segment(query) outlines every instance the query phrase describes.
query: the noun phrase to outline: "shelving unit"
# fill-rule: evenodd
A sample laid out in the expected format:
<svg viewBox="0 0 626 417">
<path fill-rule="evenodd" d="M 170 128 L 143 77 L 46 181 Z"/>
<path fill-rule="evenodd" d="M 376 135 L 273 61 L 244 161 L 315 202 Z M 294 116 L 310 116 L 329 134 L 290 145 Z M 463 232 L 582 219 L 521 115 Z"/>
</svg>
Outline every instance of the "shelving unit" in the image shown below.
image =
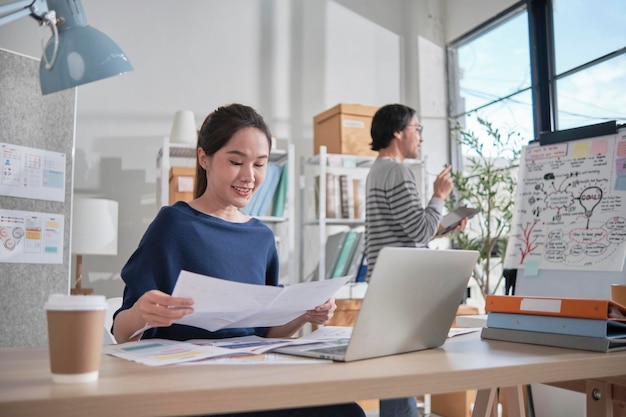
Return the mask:
<svg viewBox="0 0 626 417">
<path fill-rule="evenodd" d="M 320 146 L 318 154 L 301 162 L 301 184 L 300 191 L 302 204 L 300 216 L 301 222 L 300 247 L 300 276 L 304 280 L 314 279 L 325 280 L 325 268 L 321 267 L 317 268 L 317 277 L 312 276 L 317 265 L 326 265 L 326 242 L 333 229 L 360 229 L 364 227 L 364 210 L 365 198 L 364 194 L 359 198 L 362 202 L 363 216 L 359 218 L 328 218 L 326 214 L 327 200 L 327 184 L 325 180 L 327 173 L 346 174 L 362 180 L 364 184 L 369 169 L 375 161 L 375 157 L 337 154 L 328 154 L 326 146 Z M 408 159 L 404 161 L 411 166 L 416 175 L 417 184 L 422 184 L 421 196 L 423 200 L 427 190 L 424 179 L 426 171 L 424 161 L 415 159 Z M 341 160 L 349 160 L 349 166 L 329 166 L 329 160 Z M 316 190 L 315 178 L 317 175 L 320 179 Z M 310 231 L 317 227 L 316 233 Z M 315 200 L 317 194 L 317 205 Z"/>
<path fill-rule="evenodd" d="M 295 152 L 293 144 L 289 144 L 287 149 L 271 149 L 269 163 L 281 165 L 287 163 L 288 185 L 284 215 L 279 217 L 269 216 L 255 216 L 274 230 L 275 235 L 279 240 L 279 257 L 281 261 L 281 272 L 286 270 L 287 274 L 281 273 L 281 284 L 293 284 L 297 282 L 295 262 L 295 199 L 296 188 L 295 183 Z M 169 137 L 164 137 L 162 146 L 158 151 L 156 160 L 157 168 L 157 204 L 158 208 L 169 204 L 169 172 L 174 163 L 184 166 L 196 166 L 196 145 L 190 144 L 170 143 Z"/>
</svg>

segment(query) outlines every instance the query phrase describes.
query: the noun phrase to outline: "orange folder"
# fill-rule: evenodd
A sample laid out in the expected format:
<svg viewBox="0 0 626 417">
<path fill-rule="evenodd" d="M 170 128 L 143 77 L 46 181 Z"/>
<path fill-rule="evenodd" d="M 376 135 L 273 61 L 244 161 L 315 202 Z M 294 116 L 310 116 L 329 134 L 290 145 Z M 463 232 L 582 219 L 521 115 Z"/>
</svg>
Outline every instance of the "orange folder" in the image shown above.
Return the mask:
<svg viewBox="0 0 626 417">
<path fill-rule="evenodd" d="M 486 299 L 485 308 L 485 312 L 495 312 L 525 314 L 556 316 L 595 319 L 605 320 L 612 319 L 626 319 L 626 307 L 607 299 L 568 298 L 548 297 L 502 295 L 487 295 Z"/>
</svg>

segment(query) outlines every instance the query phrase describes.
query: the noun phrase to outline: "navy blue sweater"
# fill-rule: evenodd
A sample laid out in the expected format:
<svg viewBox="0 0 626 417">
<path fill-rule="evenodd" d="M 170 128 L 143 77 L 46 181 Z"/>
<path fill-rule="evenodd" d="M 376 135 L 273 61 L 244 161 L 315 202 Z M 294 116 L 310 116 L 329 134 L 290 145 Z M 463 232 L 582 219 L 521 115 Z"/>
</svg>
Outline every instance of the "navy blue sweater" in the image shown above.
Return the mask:
<svg viewBox="0 0 626 417">
<path fill-rule="evenodd" d="M 252 219 L 245 223 L 233 223 L 196 211 L 185 202 L 178 202 L 173 205 L 162 208 L 148 228 L 141 240 L 138 247 L 122 270 L 121 275 L 125 283 L 123 304 L 119 311 L 131 308 L 141 295 L 150 290 L 156 289 L 171 294 L 181 270 L 243 283 L 278 286 L 279 267 L 278 256 L 273 232 L 259 220 Z M 143 338 L 159 338 L 177 340 L 225 338 L 255 334 L 265 336 L 266 328 L 249 328 L 227 329 L 211 332 L 196 327 L 180 325 L 149 329 L 144 333 Z"/>
</svg>

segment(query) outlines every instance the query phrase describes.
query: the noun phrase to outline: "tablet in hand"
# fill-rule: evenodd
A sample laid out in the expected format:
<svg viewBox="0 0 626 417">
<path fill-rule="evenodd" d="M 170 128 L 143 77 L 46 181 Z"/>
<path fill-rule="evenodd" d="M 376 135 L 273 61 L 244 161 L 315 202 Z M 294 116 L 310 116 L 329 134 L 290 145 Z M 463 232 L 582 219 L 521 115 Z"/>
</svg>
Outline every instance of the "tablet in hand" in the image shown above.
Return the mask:
<svg viewBox="0 0 626 417">
<path fill-rule="evenodd" d="M 445 215 L 442 220 L 440 225 L 441 229 L 437 231 L 436 236 L 447 234 L 448 233 L 457 227 L 464 218 L 471 218 L 482 210 L 475 208 L 464 207 L 460 207 Z"/>
</svg>

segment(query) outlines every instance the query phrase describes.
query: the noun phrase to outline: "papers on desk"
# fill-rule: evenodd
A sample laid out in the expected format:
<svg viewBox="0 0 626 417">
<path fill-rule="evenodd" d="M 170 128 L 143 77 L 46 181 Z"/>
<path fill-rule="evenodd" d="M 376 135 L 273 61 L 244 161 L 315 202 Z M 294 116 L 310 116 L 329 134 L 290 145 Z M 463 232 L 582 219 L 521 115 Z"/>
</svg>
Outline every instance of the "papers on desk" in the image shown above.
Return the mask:
<svg viewBox="0 0 626 417">
<path fill-rule="evenodd" d="M 159 339 L 147 339 L 139 341 L 120 344 L 108 345 L 103 346 L 103 353 L 150 366 L 159 366 L 186 362 L 231 354 L 233 352 L 228 349 L 212 346 L 201 346 L 190 343 Z"/>
<path fill-rule="evenodd" d="M 231 363 L 235 364 L 248 363 L 306 363 L 327 362 L 329 361 L 299 360 L 280 358 L 275 354 L 266 354 L 271 350 L 282 346 L 302 344 L 318 343 L 339 338 L 350 338 L 352 327 L 328 326 L 319 329 L 306 336 L 298 338 L 263 338 L 256 336 L 250 336 L 221 339 L 200 339 L 183 342 L 161 339 L 150 339 L 113 345 L 107 345 L 103 347 L 103 353 L 151 366 L 157 366 L 188 363 L 209 363 L 220 364 Z"/>
<path fill-rule="evenodd" d="M 240 283 L 206 276 L 185 271 L 181 271 L 172 295 L 179 297 L 189 297 L 194 299 L 194 313 L 184 317 L 178 323 L 197 327 L 212 331 L 224 328 L 259 327 L 271 327 L 285 324 L 328 300 L 342 286 L 350 280 L 350 276 L 335 278 L 327 280 L 301 283 L 284 287 L 278 287 Z"/>
<path fill-rule="evenodd" d="M 281 346 L 320 343 L 340 339 L 350 339 L 353 328 L 348 326 L 324 326 L 311 333 L 299 338 L 263 338 L 256 335 L 221 339 L 196 339 L 183 342 L 161 339 L 147 339 L 139 341 L 103 346 L 103 353 L 150 366 L 159 366 L 175 364 L 273 364 L 322 363 L 333 362 L 327 360 L 296 357 L 269 352 Z M 451 329 L 448 337 L 474 332 L 479 329 Z"/>
</svg>

